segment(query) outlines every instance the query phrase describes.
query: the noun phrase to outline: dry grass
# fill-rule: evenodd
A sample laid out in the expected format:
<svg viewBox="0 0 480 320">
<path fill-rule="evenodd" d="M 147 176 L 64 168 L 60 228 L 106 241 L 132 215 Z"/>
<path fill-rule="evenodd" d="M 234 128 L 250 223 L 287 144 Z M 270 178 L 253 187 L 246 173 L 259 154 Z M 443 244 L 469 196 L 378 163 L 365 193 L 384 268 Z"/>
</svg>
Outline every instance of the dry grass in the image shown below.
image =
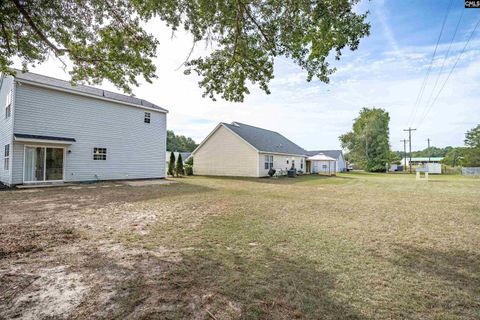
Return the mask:
<svg viewBox="0 0 480 320">
<path fill-rule="evenodd" d="M 90 318 L 243 319 L 386 319 L 480 319 L 480 180 L 451 176 L 434 176 L 428 183 L 415 181 L 413 176 L 356 173 L 332 178 L 306 176 L 295 179 L 240 179 L 200 177 L 177 179 L 178 183 L 169 185 L 136 187 L 99 184 L 94 188 L 41 190 L 34 192 L 0 192 L 0 206 L 3 210 L 0 225 L 0 282 L 0 318 L 18 316 Z M 71 281 L 65 292 L 78 296 L 78 300 L 62 299 L 57 294 L 59 282 L 51 280 L 55 274 Z M 52 314 L 46 306 L 57 303 L 62 305 L 60 314 Z"/>
</svg>

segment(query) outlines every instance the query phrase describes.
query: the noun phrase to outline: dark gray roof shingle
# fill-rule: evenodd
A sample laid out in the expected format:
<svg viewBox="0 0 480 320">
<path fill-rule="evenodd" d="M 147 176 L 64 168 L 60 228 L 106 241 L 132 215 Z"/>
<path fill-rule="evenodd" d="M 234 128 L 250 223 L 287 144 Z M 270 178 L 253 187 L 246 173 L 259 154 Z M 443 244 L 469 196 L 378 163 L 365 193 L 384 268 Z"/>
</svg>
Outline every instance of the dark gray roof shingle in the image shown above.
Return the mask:
<svg viewBox="0 0 480 320">
<path fill-rule="evenodd" d="M 313 156 L 321 153 L 327 156 L 332 158 L 337 159 L 342 155 L 342 150 L 318 150 L 316 151 L 307 151 L 307 155 L 309 156 Z"/>
<path fill-rule="evenodd" d="M 28 81 L 59 88 L 62 89 L 66 89 L 78 92 L 95 96 L 102 97 L 122 102 L 133 104 L 150 108 L 158 110 L 164 112 L 168 112 L 167 110 L 152 103 L 142 99 L 105 90 L 88 86 L 82 85 L 77 85 L 75 86 L 71 85 L 69 81 L 67 81 L 38 74 L 29 72 L 24 73 L 20 70 L 15 70 L 16 72 L 15 78 L 21 81 L 22 80 Z"/>
<path fill-rule="evenodd" d="M 305 150 L 280 134 L 276 132 L 260 128 L 237 122 L 233 122 L 232 124 L 222 123 L 225 126 L 234 132 L 258 150 L 262 152 L 280 153 L 298 155 L 306 155 L 306 150 Z"/>
</svg>

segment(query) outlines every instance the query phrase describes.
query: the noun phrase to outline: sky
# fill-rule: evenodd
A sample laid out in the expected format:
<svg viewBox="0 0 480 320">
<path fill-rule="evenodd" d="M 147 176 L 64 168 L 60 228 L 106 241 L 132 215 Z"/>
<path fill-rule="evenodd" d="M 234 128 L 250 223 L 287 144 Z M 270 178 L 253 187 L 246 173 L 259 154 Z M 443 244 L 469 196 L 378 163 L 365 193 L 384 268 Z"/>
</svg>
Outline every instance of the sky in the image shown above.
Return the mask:
<svg viewBox="0 0 480 320">
<path fill-rule="evenodd" d="M 363 0 L 354 9 L 360 13 L 369 11 L 368 20 L 371 25 L 371 35 L 361 40 L 359 48 L 355 51 L 345 50 L 340 61 L 331 61 L 337 72 L 331 76 L 330 83 L 326 84 L 315 79 L 308 84 L 304 70 L 285 58 L 279 57 L 275 62 L 275 77 L 270 84 L 271 94 L 267 95 L 257 88 L 253 88 L 243 103 L 230 103 L 219 99 L 215 101 L 202 97 L 202 89 L 198 87 L 199 78 L 194 75 L 184 75 L 181 66 L 192 48 L 192 39 L 188 33 L 179 31 L 174 34 L 160 21 L 154 19 L 146 24 L 146 30 L 156 36 L 160 43 L 155 61 L 158 79 L 151 84 L 143 82 L 132 91 L 136 96 L 168 109 L 167 126 L 176 133 L 191 137 L 200 143 L 218 123 L 236 121 L 276 131 L 284 135 L 305 149 L 340 149 L 339 136 L 349 130 L 362 107 L 377 107 L 385 109 L 390 115 L 390 142 L 393 150 L 403 150 L 403 143 L 399 141 L 409 136 L 402 130 L 409 127 L 416 128 L 412 135 L 412 151 L 427 148 L 427 137 L 432 140 L 431 145 L 439 147 L 463 145 L 465 132 L 480 123 L 480 25 L 473 35 L 467 47 L 462 51 L 480 17 L 480 9 L 464 9 L 464 0 L 431 0 L 413 1 L 379 0 L 367 1 Z M 46 62 L 28 70 L 33 72 L 68 80 L 69 76 L 60 61 L 51 58 Z M 105 80 L 101 88 L 121 92 Z M 204 54 L 209 50 L 203 47 L 197 49 L 192 56 Z M 444 20 L 445 24 L 433 61 L 432 59 Z"/>
</svg>

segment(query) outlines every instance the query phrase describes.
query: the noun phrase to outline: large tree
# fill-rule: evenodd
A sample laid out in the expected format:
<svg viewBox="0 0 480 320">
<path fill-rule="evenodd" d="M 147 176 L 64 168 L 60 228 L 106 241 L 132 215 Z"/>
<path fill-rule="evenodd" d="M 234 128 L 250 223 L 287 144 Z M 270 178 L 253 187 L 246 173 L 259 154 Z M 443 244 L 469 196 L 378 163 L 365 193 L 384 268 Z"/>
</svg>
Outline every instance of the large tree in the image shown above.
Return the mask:
<svg viewBox="0 0 480 320">
<path fill-rule="evenodd" d="M 360 115 L 354 121 L 351 131 L 339 137 L 343 148 L 348 151 L 349 161 L 368 171 L 374 172 L 385 171 L 387 162 L 391 162 L 391 157 L 389 141 L 389 123 L 390 119 L 389 115 L 385 110 L 377 108 L 364 108 L 360 111 Z"/>
<path fill-rule="evenodd" d="M 480 124 L 474 128 L 470 130 L 469 129 L 465 135 L 465 139 L 464 142 L 467 147 L 474 148 L 480 148 Z"/>
<path fill-rule="evenodd" d="M 462 160 L 464 156 L 466 148 L 460 147 L 446 147 L 449 148 L 441 162 L 442 163 L 449 166 L 454 167 L 458 166 L 462 164 Z"/>
<path fill-rule="evenodd" d="M 137 85 L 139 75 L 149 82 L 155 77 L 155 67 L 153 63 L 158 43 L 154 36 L 143 29 L 142 22 L 157 18 L 163 21 L 174 31 L 183 28 L 193 35 L 193 46 L 198 43 L 211 44 L 212 51 L 208 56 L 187 57 L 184 70 L 187 75 L 193 71 L 201 77 L 199 84 L 204 90 L 204 95 L 214 99 L 218 95 L 229 101 L 242 101 L 252 84 L 257 84 L 264 92 L 269 93 L 268 83 L 272 79 L 275 57 L 281 56 L 289 58 L 306 71 L 306 78 L 308 82 L 315 77 L 324 82 L 328 82 L 330 76 L 335 70 L 326 59 L 331 56 L 338 60 L 346 47 L 355 51 L 361 38 L 369 34 L 369 25 L 366 21 L 366 14 L 357 14 L 352 9 L 359 0 L 193 0 L 68 0 L 60 1 L 38 0 L 2 0 L 0 4 L 0 72 L 14 72 L 10 69 L 14 57 L 20 58 L 25 70 L 28 65 L 44 62 L 51 54 L 70 63 L 74 66 L 70 72 L 73 81 L 85 81 L 96 84 L 106 78 L 126 92 L 131 92 L 131 85 Z"/>
<path fill-rule="evenodd" d="M 187 152 L 191 152 L 198 146 L 192 138 L 181 135 L 177 135 L 171 130 L 167 130 L 167 150 L 170 151 Z"/>
<path fill-rule="evenodd" d="M 467 130 L 465 141 L 466 149 L 465 147 L 462 161 L 462 165 L 468 167 L 480 167 L 480 124 L 474 128 L 468 131 Z"/>
</svg>

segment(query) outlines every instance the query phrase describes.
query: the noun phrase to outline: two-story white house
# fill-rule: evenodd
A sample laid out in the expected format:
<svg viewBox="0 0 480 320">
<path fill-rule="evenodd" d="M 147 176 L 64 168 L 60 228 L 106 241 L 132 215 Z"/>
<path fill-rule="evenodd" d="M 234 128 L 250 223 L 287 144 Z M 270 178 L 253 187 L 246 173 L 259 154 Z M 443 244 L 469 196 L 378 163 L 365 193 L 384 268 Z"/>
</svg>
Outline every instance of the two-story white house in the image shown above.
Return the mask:
<svg viewBox="0 0 480 320">
<path fill-rule="evenodd" d="M 166 130 L 166 120 L 167 110 L 144 100 L 83 85 L 72 86 L 69 82 L 37 74 L 18 71 L 15 76 L 0 76 L 0 173 L 0 182 L 7 185 L 112 180 L 159 178 L 165 178 Z"/>
</svg>

